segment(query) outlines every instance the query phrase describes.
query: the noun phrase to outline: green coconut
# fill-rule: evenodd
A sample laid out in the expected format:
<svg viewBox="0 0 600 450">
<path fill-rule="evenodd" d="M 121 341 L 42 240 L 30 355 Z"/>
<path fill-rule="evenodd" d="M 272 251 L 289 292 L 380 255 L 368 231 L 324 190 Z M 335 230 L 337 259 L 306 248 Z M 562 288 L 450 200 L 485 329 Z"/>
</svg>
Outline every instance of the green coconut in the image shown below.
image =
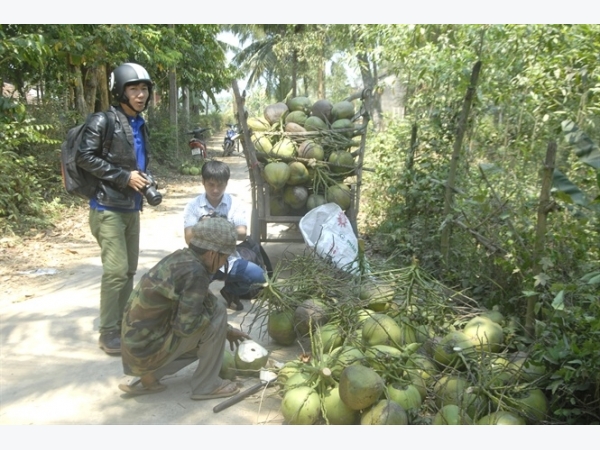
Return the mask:
<svg viewBox="0 0 600 450">
<path fill-rule="evenodd" d="M 503 343 L 504 337 L 503 331 L 501 326 L 487 317 L 481 316 L 473 318 L 467 323 L 462 331 L 464 334 L 472 339 L 474 343 L 473 348 L 481 351 L 496 352 L 500 351 Z"/>
<path fill-rule="evenodd" d="M 336 324 L 324 324 L 326 325 L 318 326 L 315 330 L 315 334 L 318 338 L 322 345 L 323 351 L 328 352 L 342 345 L 343 341 L 342 334 L 342 330 L 340 326 Z"/>
<path fill-rule="evenodd" d="M 433 384 L 434 381 L 439 372 L 438 368 L 434 362 L 426 356 L 418 353 L 410 355 L 406 363 L 407 370 L 409 374 L 414 374 L 424 380 L 427 385 Z"/>
<path fill-rule="evenodd" d="M 326 203 L 327 203 L 325 197 L 325 196 L 318 194 L 310 194 L 308 197 L 306 205 L 308 210 L 311 210 Z"/>
<path fill-rule="evenodd" d="M 271 142 L 265 134 L 259 133 L 254 133 L 251 137 L 252 144 L 257 152 L 264 154 L 269 154 L 273 146 Z"/>
<path fill-rule="evenodd" d="M 385 388 L 384 380 L 371 368 L 360 365 L 350 365 L 343 370 L 340 375 L 339 386 L 340 397 L 345 404 L 350 408 L 354 410 L 361 410 L 367 408 L 375 403 L 379 399 Z"/>
<path fill-rule="evenodd" d="M 307 131 L 304 127 L 296 123 L 292 122 L 287 122 L 284 127 L 284 131 L 290 133 L 303 133 Z"/>
<path fill-rule="evenodd" d="M 285 117 L 288 112 L 288 106 L 282 102 L 278 102 L 267 106 L 264 110 L 264 116 L 267 121 L 272 125 L 277 122 L 278 122 L 284 117 Z"/>
<path fill-rule="evenodd" d="M 351 205 L 351 192 L 350 187 L 342 183 L 338 183 L 328 187 L 326 191 L 325 197 L 328 202 L 332 202 L 338 204 L 343 211 L 347 210 Z"/>
<path fill-rule="evenodd" d="M 510 360 L 505 369 L 512 374 L 516 379 L 525 382 L 533 382 L 544 376 L 546 372 L 545 366 L 537 363 L 528 358 L 528 354 L 521 352 L 517 352 Z"/>
<path fill-rule="evenodd" d="M 299 371 L 290 375 L 287 379 L 284 384 L 284 389 L 289 390 L 294 389 L 301 386 L 306 386 L 311 377 L 310 373 L 302 371 Z"/>
<path fill-rule="evenodd" d="M 306 185 L 310 179 L 310 176 L 307 168 L 302 162 L 298 161 L 293 161 L 288 164 L 290 168 L 290 176 L 288 180 L 287 184 L 293 186 Z"/>
<path fill-rule="evenodd" d="M 193 176 L 196 176 L 200 174 L 200 169 L 197 167 L 191 167 L 189 170 L 189 174 Z"/>
<path fill-rule="evenodd" d="M 468 385 L 467 381 L 463 378 L 459 376 L 447 375 L 439 379 L 433 387 L 435 403 L 440 409 L 443 406 L 448 404 L 461 405 L 463 401 L 463 397 Z"/>
<path fill-rule="evenodd" d="M 279 161 L 276 161 L 266 164 L 263 171 L 263 177 L 268 184 L 276 190 L 283 188 L 287 183 L 289 179 L 291 172 L 289 165 L 284 162 Z"/>
<path fill-rule="evenodd" d="M 267 329 L 268 335 L 276 342 L 282 345 L 292 345 L 296 340 L 296 333 L 294 327 L 294 322 L 293 318 L 294 314 L 292 310 L 287 309 L 282 311 L 271 311 L 268 316 Z"/>
<path fill-rule="evenodd" d="M 319 161 L 324 161 L 324 152 L 323 147 L 319 144 L 312 140 L 307 140 L 302 142 L 298 148 L 298 156 L 302 158 L 309 159 L 315 159 Z"/>
<path fill-rule="evenodd" d="M 348 366 L 361 364 L 365 359 L 365 354 L 358 348 L 353 346 L 349 346 L 345 346 L 337 347 L 329 353 L 329 357 L 328 359 L 332 373 L 335 378 L 339 378 L 343 370 Z"/>
<path fill-rule="evenodd" d="M 465 425 L 472 424 L 472 421 L 468 414 L 457 405 L 446 405 L 438 411 L 434 417 L 432 424 L 435 425 Z"/>
<path fill-rule="evenodd" d="M 192 168 L 185 166 L 187 167 L 183 167 L 182 172 L 182 174 L 186 175 L 190 175 L 190 169 Z"/>
<path fill-rule="evenodd" d="M 340 119 L 352 119 L 355 113 L 354 104 L 349 101 L 340 101 L 342 102 L 335 103 L 332 107 L 332 113 L 331 113 L 333 121 L 336 121 Z"/>
<path fill-rule="evenodd" d="M 287 104 L 289 111 L 302 111 L 306 114 L 310 113 L 312 105 L 311 101 L 308 97 L 304 96 L 296 96 L 298 97 L 293 97 L 287 100 L 286 104 Z"/>
<path fill-rule="evenodd" d="M 301 386 L 287 391 L 284 396 L 281 405 L 282 414 L 286 423 L 292 425 L 312 425 L 319 419 L 321 410 L 321 404 L 319 394 L 313 389 L 307 386 Z"/>
<path fill-rule="evenodd" d="M 414 325 L 410 324 L 410 320 L 408 317 L 401 315 L 397 315 L 395 319 L 401 330 L 401 337 L 399 341 L 400 345 L 407 345 L 412 344 L 417 342 L 416 334 L 414 329 Z"/>
<path fill-rule="evenodd" d="M 294 326 L 298 335 L 303 336 L 308 335 L 311 325 L 313 329 L 317 326 L 325 324 L 327 320 L 326 304 L 319 300 L 313 299 L 304 300 L 295 310 L 294 315 Z"/>
<path fill-rule="evenodd" d="M 363 413 L 361 417 L 361 425 L 408 425 L 408 415 L 402 406 L 391 400 L 381 400 L 371 408 Z"/>
<path fill-rule="evenodd" d="M 275 216 L 288 216 L 291 212 L 290 206 L 285 203 L 281 195 L 275 195 L 271 194 L 269 201 L 269 207 L 270 215 Z"/>
<path fill-rule="evenodd" d="M 403 355 L 402 351 L 396 347 L 383 344 L 377 344 L 366 348 L 365 347 L 364 353 L 365 357 L 369 363 L 369 366 L 378 371 L 384 371 L 389 369 L 390 365 L 398 362 Z M 402 375 L 402 369 L 398 375 Z"/>
<path fill-rule="evenodd" d="M 360 415 L 359 411 L 354 410 L 348 407 L 341 399 L 339 393 L 339 388 L 335 387 L 326 391 L 323 396 L 322 400 L 323 412 L 324 417 L 327 423 L 331 425 L 351 425 L 355 424 L 359 421 Z"/>
<path fill-rule="evenodd" d="M 419 389 L 413 384 L 409 384 L 398 382 L 394 382 L 386 387 L 389 399 L 394 401 L 404 408 L 407 411 L 418 411 L 422 404 L 423 400 Z"/>
<path fill-rule="evenodd" d="M 518 410 L 532 422 L 541 422 L 545 419 L 548 412 L 548 401 L 543 391 L 539 389 L 529 389 L 518 394 L 507 393 L 505 398 L 506 404 Z"/>
<path fill-rule="evenodd" d="M 327 124 L 322 118 L 315 116 L 309 116 L 305 121 L 303 125 L 306 131 L 322 131 L 330 129 Z"/>
<path fill-rule="evenodd" d="M 271 157 L 272 156 L 288 158 L 296 155 L 296 144 L 290 139 L 285 137 L 274 144 L 270 152 Z"/>
<path fill-rule="evenodd" d="M 354 171 L 354 158 L 350 153 L 346 151 L 342 151 L 338 150 L 331 153 L 328 159 L 329 167 L 332 172 L 340 174 L 351 175 Z"/>
<path fill-rule="evenodd" d="M 299 361 L 296 360 L 292 361 L 288 361 L 278 370 L 277 375 L 278 375 L 277 379 L 277 383 L 281 385 L 285 385 L 285 382 L 294 375 L 298 373 L 303 372 L 303 366 L 304 364 Z"/>
<path fill-rule="evenodd" d="M 359 300 L 368 301 L 367 308 L 377 312 L 383 312 L 389 310 L 396 291 L 394 287 L 386 284 L 376 283 L 368 283 L 360 286 L 358 294 Z"/>
<path fill-rule="evenodd" d="M 332 102 L 326 99 L 320 99 L 313 104 L 311 108 L 311 115 L 319 118 L 326 123 L 332 123 L 332 117 L 331 115 L 333 106 Z"/>
<path fill-rule="evenodd" d="M 292 186 L 288 185 L 284 187 L 283 194 L 283 198 L 284 202 L 294 209 L 299 209 L 305 206 L 308 198 L 308 189 L 304 186 Z"/>
<path fill-rule="evenodd" d="M 438 342 L 434 344 L 434 350 L 433 357 L 435 361 L 443 367 L 449 366 L 458 367 L 462 367 L 464 363 L 460 355 L 468 356 L 473 351 L 474 342 L 471 338 L 460 331 L 451 331 Z"/>
<path fill-rule="evenodd" d="M 236 367 L 234 354 L 225 349 L 224 352 L 221 368 L 219 373 L 219 377 L 223 379 L 234 380 L 236 376 Z"/>
<path fill-rule="evenodd" d="M 334 121 L 331 125 L 331 130 L 340 132 L 344 136 L 348 138 L 352 138 L 354 128 L 352 122 L 348 119 L 340 119 Z"/>
<path fill-rule="evenodd" d="M 380 344 L 389 345 L 396 347 L 400 345 L 402 335 L 402 331 L 396 321 L 387 315 L 381 313 L 377 313 L 365 320 L 362 329 L 362 339 L 365 345 L 372 346 Z"/>
<path fill-rule="evenodd" d="M 256 342 L 252 340 L 246 340 L 241 342 L 237 349 L 234 356 L 236 368 L 239 374 L 244 375 L 259 376 L 260 369 L 265 366 L 268 360 L 269 353 L 266 349 Z"/>
<path fill-rule="evenodd" d="M 507 411 L 497 411 L 484 416 L 478 420 L 477 425 L 526 425 L 525 420 L 521 417 L 517 415 Z"/>
<path fill-rule="evenodd" d="M 270 129 L 270 125 L 268 121 L 264 118 L 256 117 L 251 117 L 247 119 L 247 124 L 249 129 L 256 132 L 262 132 L 267 131 Z"/>
<path fill-rule="evenodd" d="M 308 116 L 302 111 L 294 111 L 289 113 L 286 117 L 285 122 L 286 124 L 291 123 L 295 123 L 305 128 L 306 129 L 305 123 L 307 120 Z"/>
</svg>

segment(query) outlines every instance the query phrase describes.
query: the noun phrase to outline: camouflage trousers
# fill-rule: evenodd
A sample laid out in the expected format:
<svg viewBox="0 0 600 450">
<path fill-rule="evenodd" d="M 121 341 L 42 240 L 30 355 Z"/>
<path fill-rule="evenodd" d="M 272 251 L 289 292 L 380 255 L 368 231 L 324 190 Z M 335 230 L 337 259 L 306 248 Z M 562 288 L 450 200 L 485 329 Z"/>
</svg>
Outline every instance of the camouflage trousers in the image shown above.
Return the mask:
<svg viewBox="0 0 600 450">
<path fill-rule="evenodd" d="M 227 308 L 223 299 L 219 298 L 215 306 L 215 310 L 210 323 L 204 330 L 181 340 L 180 344 L 175 351 L 167 360 L 164 365 L 153 373 L 157 380 L 177 372 L 192 363 L 198 360 L 198 365 L 192 376 L 191 382 L 192 394 L 209 394 L 216 390 L 221 384 L 222 380 L 219 376 L 223 358 L 227 332 Z"/>
</svg>

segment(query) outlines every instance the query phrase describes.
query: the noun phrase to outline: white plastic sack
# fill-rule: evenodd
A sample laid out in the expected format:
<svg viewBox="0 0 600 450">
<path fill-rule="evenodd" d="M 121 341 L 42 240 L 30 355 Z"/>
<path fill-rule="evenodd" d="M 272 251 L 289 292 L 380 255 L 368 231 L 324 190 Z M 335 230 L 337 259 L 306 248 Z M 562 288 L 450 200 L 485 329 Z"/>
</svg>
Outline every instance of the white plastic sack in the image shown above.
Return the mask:
<svg viewBox="0 0 600 450">
<path fill-rule="evenodd" d="M 350 272 L 358 270 L 358 242 L 348 218 L 337 203 L 327 203 L 311 210 L 300 220 L 299 227 L 305 242 L 310 248 L 314 249 L 317 255 L 330 260 L 340 269 Z"/>
</svg>

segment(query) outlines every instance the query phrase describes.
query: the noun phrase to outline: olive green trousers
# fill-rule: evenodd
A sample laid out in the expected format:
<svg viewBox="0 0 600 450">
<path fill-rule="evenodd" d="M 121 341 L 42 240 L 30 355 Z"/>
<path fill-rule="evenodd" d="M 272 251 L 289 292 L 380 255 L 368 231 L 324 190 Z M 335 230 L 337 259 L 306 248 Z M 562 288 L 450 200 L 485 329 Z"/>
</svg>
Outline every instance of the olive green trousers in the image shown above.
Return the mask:
<svg viewBox="0 0 600 450">
<path fill-rule="evenodd" d="M 133 278 L 137 269 L 139 253 L 140 223 L 140 216 L 139 212 L 126 213 L 110 211 L 101 211 L 90 209 L 89 220 L 90 228 L 101 249 L 101 259 L 103 270 L 101 281 L 100 304 L 100 317 L 99 330 L 101 334 L 120 331 L 124 308 L 133 288 Z"/>
</svg>

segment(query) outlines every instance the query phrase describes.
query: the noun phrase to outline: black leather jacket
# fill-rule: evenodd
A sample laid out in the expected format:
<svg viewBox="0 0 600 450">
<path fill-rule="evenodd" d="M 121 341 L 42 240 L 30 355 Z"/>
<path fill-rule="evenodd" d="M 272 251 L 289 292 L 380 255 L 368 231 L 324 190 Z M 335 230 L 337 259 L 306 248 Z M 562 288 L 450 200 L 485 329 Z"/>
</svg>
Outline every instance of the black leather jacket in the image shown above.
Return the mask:
<svg viewBox="0 0 600 450">
<path fill-rule="evenodd" d="M 132 130 L 125 114 L 121 107 L 111 107 L 107 114 L 114 114 L 115 126 L 112 144 L 106 157 L 102 158 L 103 137 L 108 124 L 106 116 L 100 112 L 92 115 L 84 132 L 77 155 L 77 165 L 89 172 L 100 180 L 95 197 L 98 203 L 104 206 L 128 209 L 133 209 L 135 205 L 135 191 L 127 185 L 132 171 L 138 170 Z M 146 167 L 149 162 L 150 147 L 147 128 L 145 123 L 141 129 L 145 143 L 146 155 Z"/>
</svg>

